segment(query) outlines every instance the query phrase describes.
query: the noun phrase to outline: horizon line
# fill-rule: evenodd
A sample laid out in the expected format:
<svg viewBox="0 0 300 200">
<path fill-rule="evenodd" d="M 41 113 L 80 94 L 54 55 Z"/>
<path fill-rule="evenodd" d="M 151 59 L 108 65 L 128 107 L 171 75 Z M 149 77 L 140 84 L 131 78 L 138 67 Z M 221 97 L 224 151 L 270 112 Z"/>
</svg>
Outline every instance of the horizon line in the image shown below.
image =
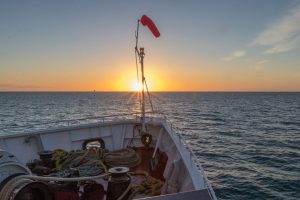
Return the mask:
<svg viewBox="0 0 300 200">
<path fill-rule="evenodd" d="M 240 93 L 284 93 L 299 93 L 300 91 L 296 91 L 292 90 L 290 92 L 289 90 L 283 91 L 277 90 L 279 91 L 273 91 L 269 90 L 264 91 L 264 90 L 259 91 L 251 90 L 226 90 L 222 91 L 206 90 L 193 91 L 185 90 L 187 91 L 182 90 L 176 91 L 175 89 L 174 91 L 170 90 L 169 91 L 165 90 L 167 91 L 150 91 L 148 92 L 153 92 L 160 93 L 158 92 L 165 93 L 170 93 L 174 92 L 181 93 L 179 92 L 186 93 L 206 93 L 204 92 L 211 93 L 235 93 L 233 92 Z M 135 93 L 138 91 L 129 91 L 131 90 L 125 91 L 107 91 L 103 90 L 103 91 L 92 90 L 86 91 L 88 90 L 80 91 L 81 90 L 75 91 L 71 91 L 73 90 L 67 91 L 69 90 L 61 91 L 48 90 L 34 91 L 35 90 L 31 91 L 24 90 L 26 91 L 19 90 L 13 91 L 15 90 L 7 91 L 1 91 L 0 89 L 0 93 L 4 93 L 6 92 L 11 93 L 15 92 L 26 93 L 47 93 L 45 92 L 52 93 L 50 92 L 57 93 L 70 93 L 74 92 L 83 93 L 94 93 L 92 92 L 101 93 L 114 93 L 131 92 Z"/>
</svg>

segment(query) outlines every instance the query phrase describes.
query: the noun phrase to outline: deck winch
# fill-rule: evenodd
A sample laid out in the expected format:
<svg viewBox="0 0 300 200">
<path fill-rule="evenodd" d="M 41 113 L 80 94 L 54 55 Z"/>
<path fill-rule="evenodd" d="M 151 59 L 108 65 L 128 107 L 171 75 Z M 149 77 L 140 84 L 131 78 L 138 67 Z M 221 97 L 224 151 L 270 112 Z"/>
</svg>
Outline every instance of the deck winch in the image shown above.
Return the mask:
<svg viewBox="0 0 300 200">
<path fill-rule="evenodd" d="M 25 166 L 20 163 L 14 155 L 6 151 L 0 149 L 0 191 L 4 185 L 11 179 L 17 176 L 22 175 L 27 175 L 31 174 L 31 171 Z"/>
<path fill-rule="evenodd" d="M 110 174 L 110 178 L 108 182 L 107 195 L 107 200 L 111 200 L 124 199 L 124 198 L 128 193 L 130 189 L 131 178 L 130 177 L 128 174 L 129 170 L 129 168 L 125 167 L 114 167 L 109 169 Z"/>
</svg>

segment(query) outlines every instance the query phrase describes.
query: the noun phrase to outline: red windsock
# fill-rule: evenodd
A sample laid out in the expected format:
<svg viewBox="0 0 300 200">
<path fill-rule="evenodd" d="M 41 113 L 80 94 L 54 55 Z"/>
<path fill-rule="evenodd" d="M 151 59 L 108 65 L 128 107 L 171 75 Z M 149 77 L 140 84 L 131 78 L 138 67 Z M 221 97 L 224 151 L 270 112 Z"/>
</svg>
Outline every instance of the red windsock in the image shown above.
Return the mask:
<svg viewBox="0 0 300 200">
<path fill-rule="evenodd" d="M 141 21 L 142 25 L 147 26 L 148 26 L 148 27 L 155 37 L 158 38 L 160 35 L 160 33 L 156 26 L 150 18 L 145 15 L 144 14 L 141 18 Z"/>
</svg>

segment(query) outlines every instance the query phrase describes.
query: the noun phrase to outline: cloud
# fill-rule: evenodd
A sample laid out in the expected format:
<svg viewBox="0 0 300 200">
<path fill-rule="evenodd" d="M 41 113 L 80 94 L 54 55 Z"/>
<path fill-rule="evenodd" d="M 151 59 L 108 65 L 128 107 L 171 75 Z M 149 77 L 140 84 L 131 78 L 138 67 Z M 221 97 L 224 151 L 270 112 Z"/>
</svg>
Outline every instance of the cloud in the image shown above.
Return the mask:
<svg viewBox="0 0 300 200">
<path fill-rule="evenodd" d="M 289 14 L 283 17 L 269 26 L 258 35 L 254 40 L 252 44 L 254 45 L 271 46 L 263 53 L 270 54 L 279 53 L 288 51 L 300 47 L 300 4 L 297 7 L 289 12 Z"/>
<path fill-rule="evenodd" d="M 242 50 L 238 50 L 240 51 L 236 51 L 231 54 L 228 56 L 223 58 L 224 60 L 229 61 L 242 57 L 246 55 L 246 51 Z"/>
<path fill-rule="evenodd" d="M 271 54 L 284 52 L 300 47 L 300 35 L 286 42 L 284 42 L 274 45 L 270 48 L 263 52 L 266 54 Z"/>
<path fill-rule="evenodd" d="M 270 60 L 263 60 L 256 62 L 256 65 L 260 65 L 270 62 Z"/>
<path fill-rule="evenodd" d="M 294 9 L 290 10 L 286 15 L 275 21 L 258 34 L 256 38 L 252 42 L 246 46 L 246 49 L 234 52 L 228 56 L 222 59 L 226 61 L 231 61 L 237 59 L 246 55 L 246 50 L 247 50 L 256 46 L 263 46 L 267 48 L 263 52 L 263 54 L 273 54 L 286 52 L 300 47 L 300 4 L 294 7 Z M 263 64 L 254 63 L 257 69 L 261 69 Z"/>
<path fill-rule="evenodd" d="M 255 70 L 261 70 L 263 67 L 263 65 L 270 62 L 270 60 L 260 60 L 262 61 L 257 61 L 255 64 Z"/>
</svg>

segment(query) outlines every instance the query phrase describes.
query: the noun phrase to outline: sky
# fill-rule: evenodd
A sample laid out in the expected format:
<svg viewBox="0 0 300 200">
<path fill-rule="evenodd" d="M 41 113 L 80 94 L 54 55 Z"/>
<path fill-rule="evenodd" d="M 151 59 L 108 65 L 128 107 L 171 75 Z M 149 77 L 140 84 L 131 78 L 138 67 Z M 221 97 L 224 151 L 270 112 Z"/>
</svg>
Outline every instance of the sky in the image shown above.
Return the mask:
<svg viewBox="0 0 300 200">
<path fill-rule="evenodd" d="M 156 39 L 146 27 L 140 27 L 140 45 L 145 47 L 145 70 L 147 83 L 151 91 L 300 91 L 300 0 L 184 0 L 155 0 L 147 1 L 137 0 L 101 1 L 97 0 L 82 1 L 75 0 L 31 1 L 17 1 L 3 0 L 0 4 L 0 91 L 129 91 L 134 89 L 137 81 L 134 52 L 135 39 L 134 34 L 138 20 L 144 13 L 154 21 L 162 36 Z"/>
</svg>

